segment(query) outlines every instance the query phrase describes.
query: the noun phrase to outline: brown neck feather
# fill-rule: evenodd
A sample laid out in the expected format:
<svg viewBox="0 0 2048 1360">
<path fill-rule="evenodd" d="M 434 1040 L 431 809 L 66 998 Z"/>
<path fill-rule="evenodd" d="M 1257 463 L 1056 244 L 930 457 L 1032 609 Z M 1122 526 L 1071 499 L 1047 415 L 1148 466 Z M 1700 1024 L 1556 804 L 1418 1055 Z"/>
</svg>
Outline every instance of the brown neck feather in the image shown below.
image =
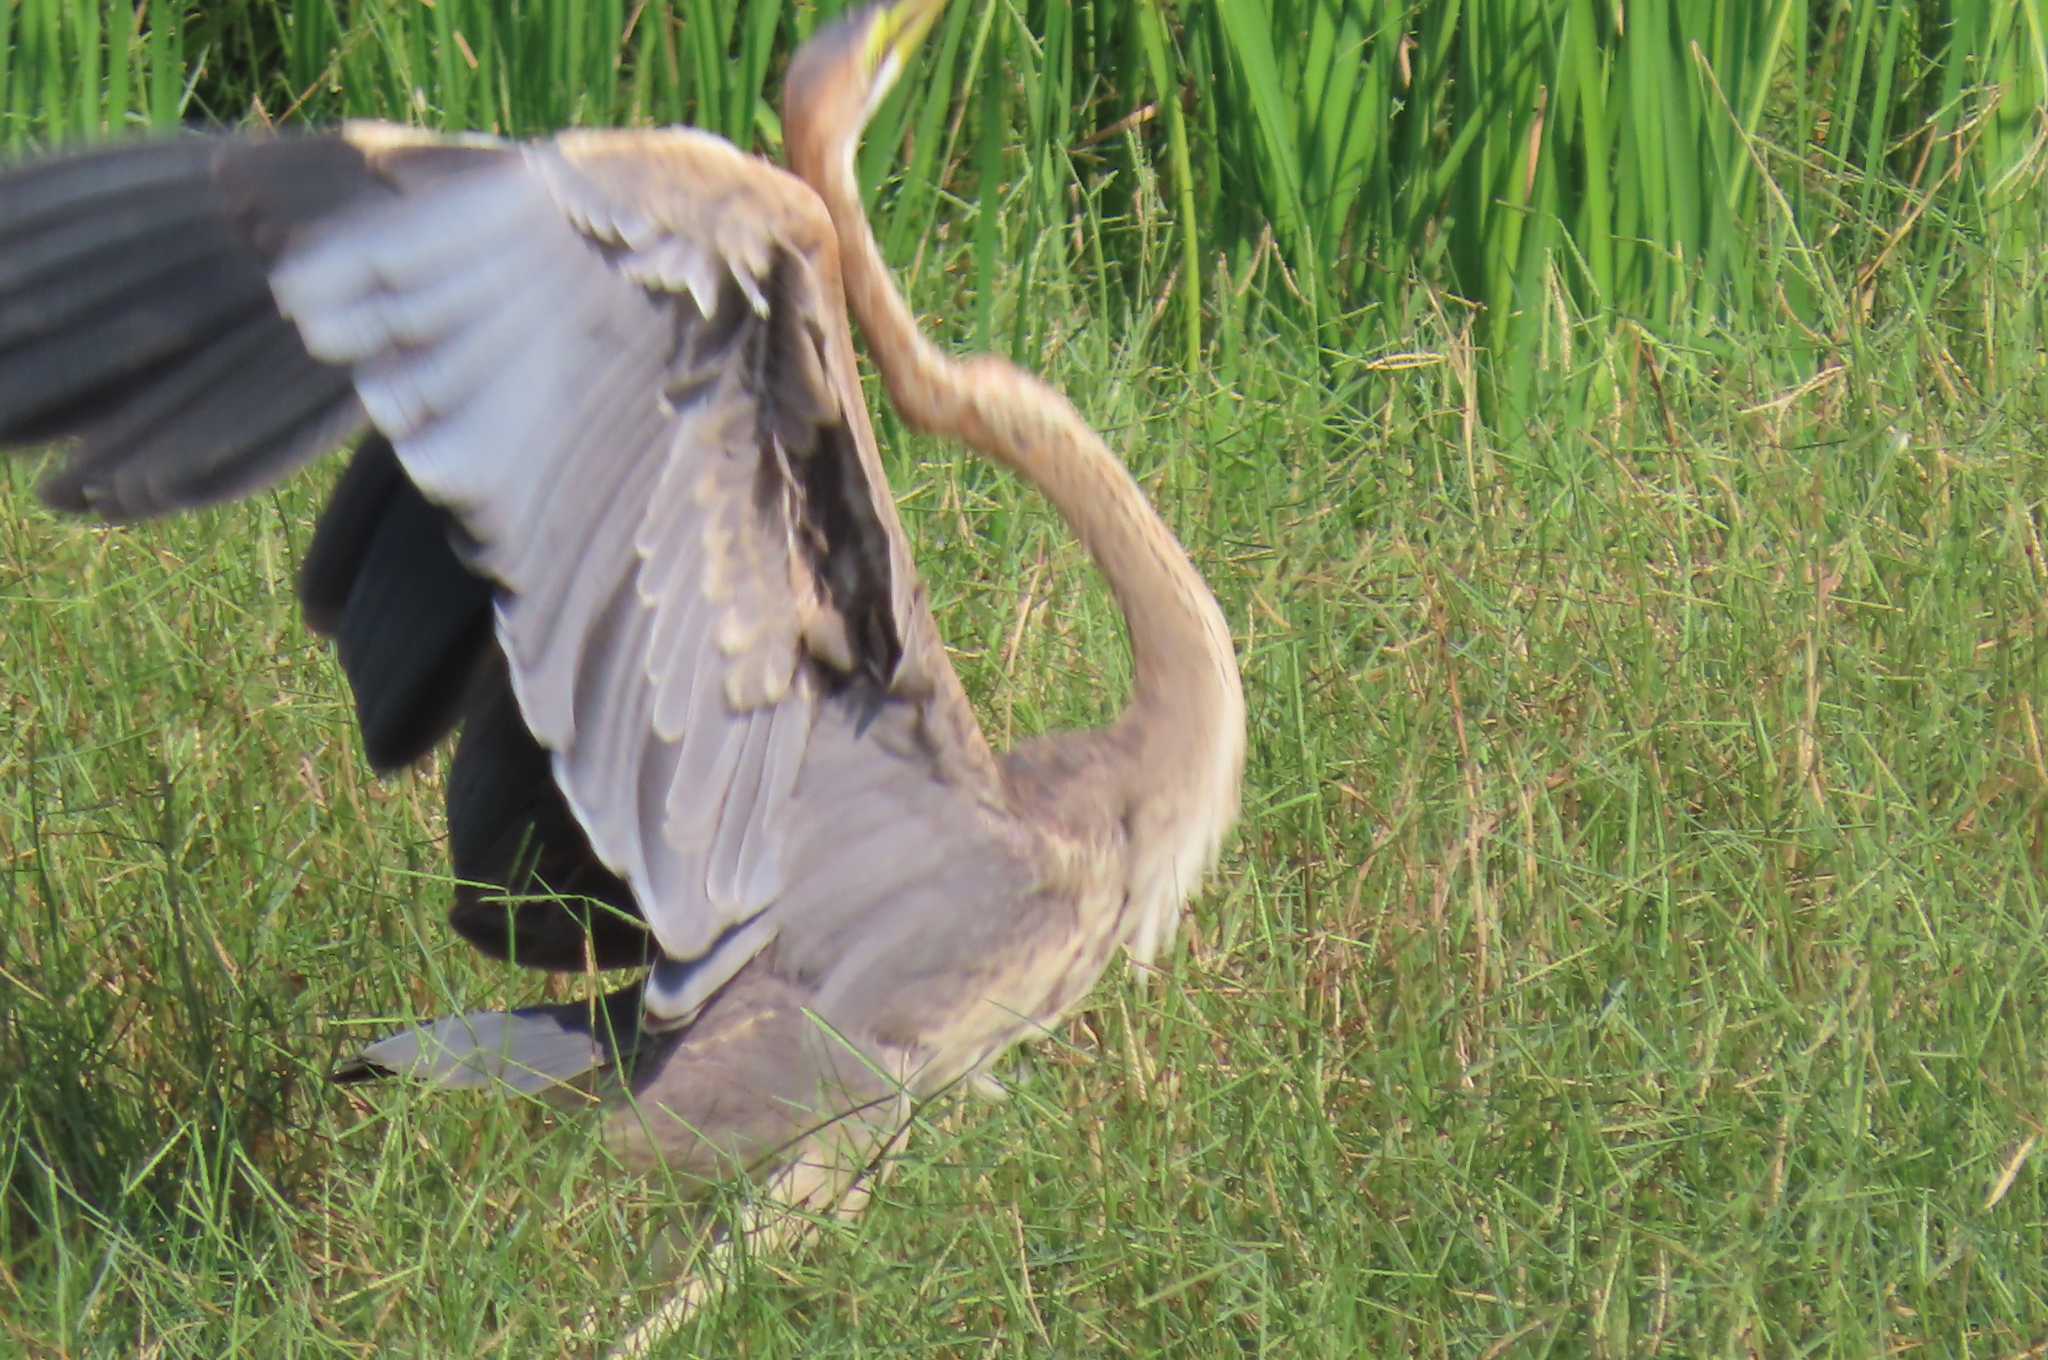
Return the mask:
<svg viewBox="0 0 2048 1360">
<path fill-rule="evenodd" d="M 954 362 L 923 337 L 891 278 L 863 214 L 849 157 L 827 156 L 797 156 L 794 168 L 821 196 L 835 225 L 848 301 L 894 404 L 908 425 L 922 432 L 957 439 L 1020 475 L 1045 495 L 1077 534 L 1109 584 L 1127 622 L 1133 653 L 1134 691 L 1118 725 L 1133 743 L 1132 790 L 1170 791 L 1193 801 L 1187 813 L 1221 818 L 1208 837 L 1210 851 L 1235 814 L 1244 743 L 1244 708 L 1239 674 L 1226 622 L 1208 587 L 1126 468 L 1065 398 L 1035 376 L 991 355 Z"/>
</svg>

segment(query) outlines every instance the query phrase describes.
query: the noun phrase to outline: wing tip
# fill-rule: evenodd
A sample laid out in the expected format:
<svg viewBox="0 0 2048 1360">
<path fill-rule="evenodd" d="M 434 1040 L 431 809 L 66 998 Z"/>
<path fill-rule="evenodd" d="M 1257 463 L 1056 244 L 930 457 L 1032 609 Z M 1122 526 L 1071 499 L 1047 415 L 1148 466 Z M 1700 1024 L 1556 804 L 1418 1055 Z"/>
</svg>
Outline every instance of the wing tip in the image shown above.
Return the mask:
<svg viewBox="0 0 2048 1360">
<path fill-rule="evenodd" d="M 43 505 L 53 512 L 69 516 L 91 518 L 106 524 L 131 524 L 185 507 L 182 501 L 136 495 L 139 488 L 118 488 L 113 480 L 76 455 L 38 483 L 36 494 Z"/>
<path fill-rule="evenodd" d="M 352 1060 L 333 1070 L 329 1075 L 329 1081 L 338 1086 L 356 1086 L 389 1079 L 398 1075 L 396 1069 L 386 1066 L 367 1057 L 360 1055 Z"/>
</svg>

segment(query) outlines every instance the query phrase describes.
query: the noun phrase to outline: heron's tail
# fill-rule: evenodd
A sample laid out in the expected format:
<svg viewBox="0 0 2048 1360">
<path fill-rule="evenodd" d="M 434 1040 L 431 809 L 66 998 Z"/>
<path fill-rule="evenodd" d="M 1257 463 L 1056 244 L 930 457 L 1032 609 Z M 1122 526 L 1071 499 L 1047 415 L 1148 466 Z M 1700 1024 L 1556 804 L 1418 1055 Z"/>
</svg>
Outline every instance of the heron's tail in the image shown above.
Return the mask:
<svg viewBox="0 0 2048 1360">
<path fill-rule="evenodd" d="M 441 1087 L 466 1088 L 503 1084 L 525 1093 L 538 1094 L 630 1057 L 640 1038 L 641 986 L 637 984 L 592 1001 L 535 1007 L 512 1012 L 477 1012 L 450 1017 L 379 1040 L 333 1074 L 335 1081 L 349 1084 L 388 1077 L 404 1077 Z"/>
</svg>

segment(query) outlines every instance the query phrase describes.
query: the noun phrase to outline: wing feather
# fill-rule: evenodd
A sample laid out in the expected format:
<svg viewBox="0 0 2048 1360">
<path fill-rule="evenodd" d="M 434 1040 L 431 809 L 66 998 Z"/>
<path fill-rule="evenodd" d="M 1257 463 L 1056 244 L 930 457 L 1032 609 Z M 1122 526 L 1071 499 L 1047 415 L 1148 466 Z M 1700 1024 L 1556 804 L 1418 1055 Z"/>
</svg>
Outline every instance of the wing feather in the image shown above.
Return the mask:
<svg viewBox="0 0 2048 1360">
<path fill-rule="evenodd" d="M 498 510 L 517 493 L 480 483 L 492 449 L 488 438 L 449 439 L 443 495 L 451 495 L 493 576 L 504 582 L 499 624 L 522 712 L 553 755 L 557 781 L 600 858 L 627 878 L 682 982 L 650 989 L 664 1014 L 686 1014 L 767 941 L 808 929 L 787 866 L 806 843 L 828 840 L 846 808 L 796 804 L 824 690 L 802 679 L 806 612 L 830 613 L 840 602 L 801 552 L 804 514 L 830 510 L 877 543 L 845 558 L 891 615 L 881 629 L 894 643 L 930 622 L 910 592 L 892 507 L 851 516 L 843 505 L 809 507 L 785 446 L 849 463 L 828 483 L 840 498 L 885 498 L 860 412 L 842 404 L 858 384 L 830 368 L 815 316 L 838 309 L 811 260 L 830 234 L 807 191 L 773 178 L 786 203 L 745 202 L 760 171 L 721 143 L 694 134 L 634 140 L 580 133 L 526 153 L 521 197 L 543 185 L 556 216 L 540 222 L 510 203 L 468 205 L 518 222 L 524 273 L 556 270 L 563 281 L 551 326 L 522 301 L 531 372 L 496 339 L 476 344 L 509 370 L 478 395 L 562 453 L 551 465 L 530 451 L 532 504 L 516 515 Z M 928 799 L 928 811 L 965 802 L 973 815 L 927 823 L 922 841 L 998 863 L 976 790 Z M 898 779 L 937 784 L 931 762 L 874 745 L 869 793 Z M 879 911 L 931 858 L 912 854 L 881 873 L 863 911 Z M 821 886 L 866 852 L 849 841 L 834 856 L 812 850 Z M 557 434 L 535 392 L 574 412 L 575 434 Z M 589 508 L 613 488 L 635 491 L 600 513 Z M 556 394 L 579 386 L 606 396 L 582 404 Z M 629 538 L 617 533 L 636 502 L 646 508 Z M 778 217 L 791 226 L 783 239 L 756 229 Z M 424 394 L 428 405 L 446 401 L 459 384 Z M 557 239 L 565 227 L 584 237 L 575 250 Z M 819 435 L 833 426 L 858 428 L 851 439 Z M 587 336 L 602 336 L 602 355 L 582 348 Z"/>
<path fill-rule="evenodd" d="M 738 728 L 737 742 L 728 736 L 729 766 L 716 783 L 724 792 L 706 856 L 706 891 L 713 905 L 743 907 L 747 902 L 772 900 L 773 881 L 763 899 L 754 899 L 742 892 L 746 830 L 753 824 L 774 824 L 780 811 L 763 795 L 765 768 L 778 713 L 770 707 L 750 711 Z"/>
<path fill-rule="evenodd" d="M 504 681 L 592 855 L 623 879 L 663 952 L 646 991 L 654 1015 L 687 1016 L 771 942 L 802 970 L 847 953 L 862 922 L 894 920 L 860 948 L 904 948 L 948 919 L 936 906 L 995 911 L 1030 891 L 1028 864 L 1000 810 L 992 762 L 936 640 L 860 405 L 828 221 L 811 191 L 703 133 L 574 133 L 527 148 L 354 124 L 341 138 L 260 144 L 188 141 L 25 169 L 0 182 L 0 237 L 31 244 L 1 265 L 0 339 L 0 440 L 84 431 L 88 444 L 55 484 L 59 499 L 140 514 L 257 486 L 294 466 L 311 438 L 373 423 L 418 491 L 454 516 L 464 565 L 490 580 Z M 498 735 L 465 765 L 465 854 L 510 872 L 514 847 L 473 822 L 502 804 L 476 782 L 507 741 Z M 255 433 L 208 453 L 237 403 L 260 407 Z M 93 286 L 60 279 L 78 259 L 119 256 L 122 268 Z M 58 360 L 78 366 L 55 396 L 23 386 Z M 170 225 L 191 222 L 190 247 L 134 255 Z M 71 243 L 50 233 L 98 204 L 106 220 Z M 149 293 L 150 314 L 106 305 L 125 284 Z M 930 901 L 948 875 L 984 901 Z M 17 334 L 41 347 L 33 365 L 4 351 Z M 247 379 L 265 367 L 282 400 Z"/>
</svg>

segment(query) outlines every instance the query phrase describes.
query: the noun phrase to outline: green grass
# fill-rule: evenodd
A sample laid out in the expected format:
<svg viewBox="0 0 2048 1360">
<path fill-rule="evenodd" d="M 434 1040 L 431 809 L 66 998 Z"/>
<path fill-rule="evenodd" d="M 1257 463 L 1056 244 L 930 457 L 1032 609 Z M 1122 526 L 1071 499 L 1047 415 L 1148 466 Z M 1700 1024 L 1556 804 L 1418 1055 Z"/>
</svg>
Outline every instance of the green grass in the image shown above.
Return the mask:
<svg viewBox="0 0 2048 1360">
<path fill-rule="evenodd" d="M 1011 1101 L 936 1105 L 873 1208 L 797 1257 L 762 1259 L 669 1350 L 675 1355 L 2020 1356 L 2048 1338 L 2048 452 L 2048 375 L 2033 340 L 2043 264 L 1987 232 L 1965 196 L 1919 201 L 1904 172 L 1760 149 L 1751 169 L 1792 208 L 1753 265 L 1842 302 L 1819 349 L 1801 307 L 1742 309 L 1690 332 L 1556 298 L 1511 421 L 1486 396 L 1500 377 L 1468 310 L 1413 273 L 1369 312 L 1310 308 L 1270 251 L 1208 267 L 1193 365 L 1170 135 L 1076 156 L 1072 131 L 1010 149 L 938 118 L 939 187 L 884 193 L 885 237 L 923 314 L 956 345 L 987 338 L 1049 374 L 1131 459 L 1225 603 L 1244 664 L 1254 737 L 1242 829 L 1159 986 L 1113 972 L 1052 1042 L 1010 1060 Z M 295 618 L 291 576 L 331 467 L 240 508 L 124 531 L 57 521 L 33 505 L 34 462 L 0 464 L 0 1073 L 0 1355 L 557 1355 L 589 1308 L 620 1318 L 662 1296 L 649 1242 L 674 1210 L 609 1167 L 589 1124 L 488 1097 L 334 1089 L 324 1072 L 395 1019 L 579 991 L 478 961 L 449 934 L 436 771 L 380 784 L 361 763 L 339 672 Z M 1031 495 L 955 450 L 907 439 L 877 420 L 943 631 L 997 742 L 1104 716 L 1128 673 L 1115 614 L 1069 537 Z M 987 8 L 963 6 L 940 36 L 961 62 L 1029 51 Z M 965 97 L 1031 101 L 1056 125 L 1080 99 L 1052 57 L 1031 83 Z M 1801 204 L 1836 206 L 1889 256 L 1811 249 L 1826 216 Z"/>
</svg>

